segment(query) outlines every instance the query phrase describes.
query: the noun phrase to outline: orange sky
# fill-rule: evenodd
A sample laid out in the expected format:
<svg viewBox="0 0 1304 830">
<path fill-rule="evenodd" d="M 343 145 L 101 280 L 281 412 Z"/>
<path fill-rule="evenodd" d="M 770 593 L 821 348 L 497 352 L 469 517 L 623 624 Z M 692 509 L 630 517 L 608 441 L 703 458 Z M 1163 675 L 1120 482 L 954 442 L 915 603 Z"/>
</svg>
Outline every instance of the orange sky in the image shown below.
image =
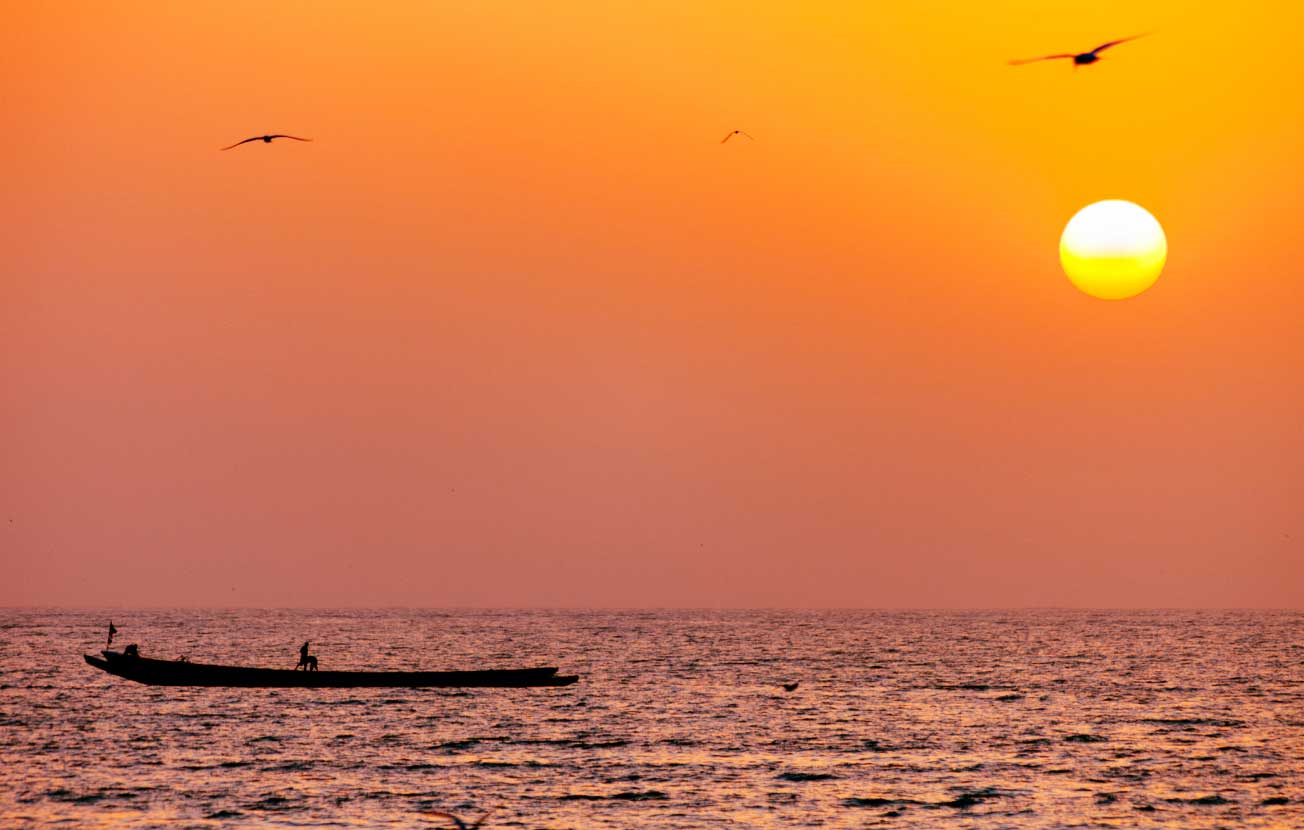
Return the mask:
<svg viewBox="0 0 1304 830">
<path fill-rule="evenodd" d="M 1304 602 L 1304 357 L 1298 203 L 1304 188 L 1304 107 L 1297 56 L 1304 15 L 1297 3 L 1231 3 L 1216 11 L 1178 2 L 808 3 L 277 3 L 19 4 L 0 31 L 0 94 L 8 126 L 0 137 L 0 506 L 1 604 L 657 606 L 1301 606 Z M 1058 233 L 1077 208 L 1105 197 L 1136 200 L 1163 222 L 1171 248 L 1166 272 L 1146 295 L 1113 304 L 1080 295 L 1058 270 Z M 1010 68 L 1005 61 L 1155 30 L 1078 72 L 1062 62 Z M 216 148 L 264 131 L 314 136 L 315 142 Z M 736 127 L 758 141 L 718 141 Z"/>
</svg>

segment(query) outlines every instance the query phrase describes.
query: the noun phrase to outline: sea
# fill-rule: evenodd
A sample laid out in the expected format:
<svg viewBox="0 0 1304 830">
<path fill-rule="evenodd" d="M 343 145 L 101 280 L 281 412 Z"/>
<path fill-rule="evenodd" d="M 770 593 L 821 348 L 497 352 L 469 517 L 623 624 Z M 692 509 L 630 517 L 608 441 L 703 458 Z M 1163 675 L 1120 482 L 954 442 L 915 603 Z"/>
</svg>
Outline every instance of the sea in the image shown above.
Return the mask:
<svg viewBox="0 0 1304 830">
<path fill-rule="evenodd" d="M 443 811 L 488 828 L 1304 828 L 1304 612 L 1020 610 L 1011 611 L 425 610 L 104 610 L 2 609 L 0 613 L 0 828 L 453 828 Z M 105 674 L 81 659 L 103 648 L 110 619 L 118 630 L 114 646 L 136 643 L 145 657 L 291 668 L 305 639 L 324 669 L 466 669 L 552 665 L 582 680 L 566 688 L 434 690 L 401 689 L 275 690 L 147 687 Z"/>
</svg>

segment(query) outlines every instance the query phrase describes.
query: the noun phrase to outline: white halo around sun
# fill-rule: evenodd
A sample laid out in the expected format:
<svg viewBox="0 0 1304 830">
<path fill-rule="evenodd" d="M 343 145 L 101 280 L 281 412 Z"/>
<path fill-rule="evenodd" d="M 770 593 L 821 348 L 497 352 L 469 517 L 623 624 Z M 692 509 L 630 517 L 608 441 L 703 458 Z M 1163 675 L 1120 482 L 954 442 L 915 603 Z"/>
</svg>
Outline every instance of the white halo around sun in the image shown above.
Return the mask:
<svg viewBox="0 0 1304 830">
<path fill-rule="evenodd" d="M 1138 295 L 1153 285 L 1162 271 L 1167 258 L 1167 242 L 1163 229 L 1153 215 L 1140 206 L 1126 200 L 1104 200 L 1084 207 L 1070 219 L 1061 236 L 1060 255 L 1063 269 L 1073 284 L 1085 293 L 1101 299 L 1124 299 Z"/>
</svg>

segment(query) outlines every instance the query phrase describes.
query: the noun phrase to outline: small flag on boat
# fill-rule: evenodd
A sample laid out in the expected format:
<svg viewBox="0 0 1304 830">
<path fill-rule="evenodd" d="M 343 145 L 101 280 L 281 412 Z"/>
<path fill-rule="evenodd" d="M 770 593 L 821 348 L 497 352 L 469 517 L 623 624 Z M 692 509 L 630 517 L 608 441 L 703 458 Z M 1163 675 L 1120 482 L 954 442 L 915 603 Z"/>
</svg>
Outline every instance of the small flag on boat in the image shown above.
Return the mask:
<svg viewBox="0 0 1304 830">
<path fill-rule="evenodd" d="M 111 621 L 108 630 L 108 636 L 106 644 L 106 649 L 111 645 L 114 635 L 118 632 L 116 628 Z"/>
</svg>

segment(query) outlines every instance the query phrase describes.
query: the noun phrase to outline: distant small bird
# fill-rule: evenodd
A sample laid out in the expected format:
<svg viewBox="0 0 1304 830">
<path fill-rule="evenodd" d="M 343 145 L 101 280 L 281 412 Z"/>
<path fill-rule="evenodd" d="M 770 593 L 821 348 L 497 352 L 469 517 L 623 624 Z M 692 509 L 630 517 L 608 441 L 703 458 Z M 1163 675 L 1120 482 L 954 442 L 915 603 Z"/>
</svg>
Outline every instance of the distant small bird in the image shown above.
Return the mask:
<svg viewBox="0 0 1304 830">
<path fill-rule="evenodd" d="M 474 830 L 482 825 L 485 820 L 494 810 L 488 810 L 481 817 L 472 824 L 468 824 L 454 814 L 442 811 L 423 811 L 428 815 L 439 816 L 451 820 L 459 830 Z"/>
<path fill-rule="evenodd" d="M 1010 65 L 1021 65 L 1041 61 L 1057 59 L 1072 59 L 1075 67 L 1089 65 L 1100 60 L 1099 52 L 1111 47 L 1146 36 L 1148 35 L 1143 34 L 1106 42 L 1089 51 L 1080 53 L 1065 53 L 1049 55 L 1030 59 L 1015 60 L 1009 61 Z"/>
<path fill-rule="evenodd" d="M 737 135 L 745 136 L 750 140 L 755 141 L 754 137 L 744 131 L 739 129 L 735 129 L 726 134 L 720 143 L 722 144 L 727 142 L 731 138 Z"/>
<path fill-rule="evenodd" d="M 787 683 L 783 684 L 783 689 L 787 692 L 793 692 L 798 688 L 800 681 L 795 681 L 791 683 Z"/>
<path fill-rule="evenodd" d="M 266 135 L 251 137 L 221 149 L 223 151 L 228 150 L 246 143 L 257 141 L 262 141 L 265 143 L 271 143 L 274 139 L 283 138 L 287 138 L 303 142 L 311 142 L 312 139 L 283 134 Z"/>
</svg>

